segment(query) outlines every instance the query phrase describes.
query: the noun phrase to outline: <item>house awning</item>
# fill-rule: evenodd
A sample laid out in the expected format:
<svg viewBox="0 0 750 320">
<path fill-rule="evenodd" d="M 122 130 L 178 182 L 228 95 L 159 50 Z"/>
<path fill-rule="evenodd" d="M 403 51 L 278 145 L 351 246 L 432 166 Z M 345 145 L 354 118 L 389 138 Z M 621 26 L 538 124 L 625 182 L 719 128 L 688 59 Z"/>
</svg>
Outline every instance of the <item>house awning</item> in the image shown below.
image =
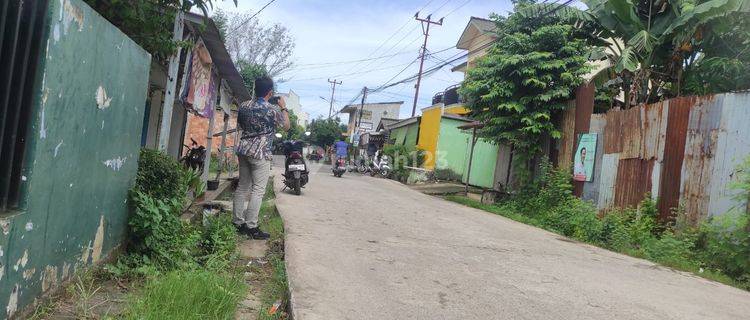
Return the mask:
<svg viewBox="0 0 750 320">
<path fill-rule="evenodd" d="M 472 122 L 462 125 L 458 126 L 457 128 L 464 130 L 469 129 L 480 129 L 484 127 L 485 125 L 485 123 L 478 121 L 472 121 Z"/>
</svg>

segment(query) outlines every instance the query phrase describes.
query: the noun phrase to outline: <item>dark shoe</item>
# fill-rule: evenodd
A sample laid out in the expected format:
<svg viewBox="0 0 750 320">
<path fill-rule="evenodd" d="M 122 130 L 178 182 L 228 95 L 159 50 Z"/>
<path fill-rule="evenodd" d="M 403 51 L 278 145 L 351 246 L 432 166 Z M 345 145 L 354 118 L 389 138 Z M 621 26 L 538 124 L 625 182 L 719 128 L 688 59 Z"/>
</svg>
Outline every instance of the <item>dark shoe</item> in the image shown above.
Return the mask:
<svg viewBox="0 0 750 320">
<path fill-rule="evenodd" d="M 255 227 L 257 228 L 252 228 L 246 229 L 248 233 L 247 233 L 252 239 L 259 240 L 265 240 L 270 238 L 269 234 L 262 231 L 259 228 Z"/>
<path fill-rule="evenodd" d="M 251 237 L 250 231 L 249 233 L 250 228 L 246 228 L 248 227 L 244 224 L 240 225 L 235 225 L 236 230 L 238 234 L 246 236 Z"/>
</svg>

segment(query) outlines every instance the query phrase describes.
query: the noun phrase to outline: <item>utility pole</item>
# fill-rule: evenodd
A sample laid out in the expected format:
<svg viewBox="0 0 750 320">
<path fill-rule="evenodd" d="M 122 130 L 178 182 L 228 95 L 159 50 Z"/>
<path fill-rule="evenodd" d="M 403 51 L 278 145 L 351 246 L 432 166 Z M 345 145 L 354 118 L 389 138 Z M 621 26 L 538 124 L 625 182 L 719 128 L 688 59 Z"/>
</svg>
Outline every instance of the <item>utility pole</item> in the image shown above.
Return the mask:
<svg viewBox="0 0 750 320">
<path fill-rule="evenodd" d="M 329 78 L 328 81 L 328 82 L 332 84 L 332 92 L 330 102 L 329 113 L 329 117 L 327 118 L 331 118 L 333 109 L 334 96 L 335 90 L 337 84 L 340 85 L 343 83 L 340 81 L 337 82 L 335 78 L 332 82 Z"/>
<path fill-rule="evenodd" d="M 441 26 L 443 22 L 443 17 L 438 21 L 431 21 L 431 14 L 426 17 L 426 19 L 422 18 L 419 18 L 419 11 L 415 15 L 415 19 L 421 23 L 423 33 L 424 37 L 424 42 L 421 50 L 420 59 L 420 64 L 418 76 L 417 81 L 415 87 L 415 94 L 411 116 L 414 118 L 418 99 L 421 80 L 423 69 L 424 59 L 426 54 L 426 50 L 427 40 L 429 35 L 430 25 L 434 24 Z"/>
<path fill-rule="evenodd" d="M 364 105 L 368 91 L 368 87 L 364 87 L 359 112 L 358 118 L 355 124 L 352 134 L 352 141 L 350 142 L 354 142 L 354 135 L 356 135 L 359 127 L 361 125 L 361 121 L 363 112 Z"/>
<path fill-rule="evenodd" d="M 176 83 L 182 46 L 177 46 L 176 52 L 169 58 L 167 80 L 165 96 L 162 113 L 158 141 L 158 150 L 166 153 L 168 148 L 173 108 L 176 95 Z M 184 23 L 183 25 L 184 13 L 181 9 L 176 13 L 173 29 L 173 41 L 178 42 L 182 41 Z M 182 8 L 183 1 L 179 0 L 180 8 Z M 188 60 L 186 63 L 190 63 Z"/>
</svg>

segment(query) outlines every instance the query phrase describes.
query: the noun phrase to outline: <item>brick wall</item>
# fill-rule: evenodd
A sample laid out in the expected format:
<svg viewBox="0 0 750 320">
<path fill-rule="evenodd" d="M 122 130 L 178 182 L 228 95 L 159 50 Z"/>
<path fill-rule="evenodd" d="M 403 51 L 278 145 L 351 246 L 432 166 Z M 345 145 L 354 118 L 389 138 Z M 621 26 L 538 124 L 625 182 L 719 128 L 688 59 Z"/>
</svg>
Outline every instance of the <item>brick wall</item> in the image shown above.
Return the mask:
<svg viewBox="0 0 750 320">
<path fill-rule="evenodd" d="M 206 138 L 209 124 L 209 119 L 200 117 L 193 114 L 189 114 L 188 117 L 184 143 L 189 146 L 191 145 L 191 138 L 197 141 L 201 145 L 206 146 L 208 142 Z M 215 114 L 216 118 L 214 122 L 214 134 L 221 132 L 224 126 L 223 115 L 220 111 Z M 221 144 L 221 136 L 217 137 L 214 137 L 212 144 L 212 153 L 217 154 Z M 228 129 L 236 128 L 237 119 L 237 115 L 234 111 L 230 116 Z M 226 146 L 230 147 L 234 145 L 234 140 L 235 134 L 233 133 L 227 135 L 227 139 Z"/>
</svg>

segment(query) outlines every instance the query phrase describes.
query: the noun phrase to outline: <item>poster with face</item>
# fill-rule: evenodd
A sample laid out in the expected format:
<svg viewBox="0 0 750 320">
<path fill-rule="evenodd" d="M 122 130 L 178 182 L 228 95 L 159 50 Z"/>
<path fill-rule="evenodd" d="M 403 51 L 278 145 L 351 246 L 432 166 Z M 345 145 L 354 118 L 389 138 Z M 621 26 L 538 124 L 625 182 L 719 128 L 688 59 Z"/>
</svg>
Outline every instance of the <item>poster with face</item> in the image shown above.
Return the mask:
<svg viewBox="0 0 750 320">
<path fill-rule="evenodd" d="M 573 174 L 573 179 L 576 181 L 584 181 L 589 182 L 593 180 L 594 166 L 597 142 L 597 134 L 593 133 L 588 133 L 586 134 L 580 134 L 578 138 L 578 143 L 574 157 Z"/>
</svg>

